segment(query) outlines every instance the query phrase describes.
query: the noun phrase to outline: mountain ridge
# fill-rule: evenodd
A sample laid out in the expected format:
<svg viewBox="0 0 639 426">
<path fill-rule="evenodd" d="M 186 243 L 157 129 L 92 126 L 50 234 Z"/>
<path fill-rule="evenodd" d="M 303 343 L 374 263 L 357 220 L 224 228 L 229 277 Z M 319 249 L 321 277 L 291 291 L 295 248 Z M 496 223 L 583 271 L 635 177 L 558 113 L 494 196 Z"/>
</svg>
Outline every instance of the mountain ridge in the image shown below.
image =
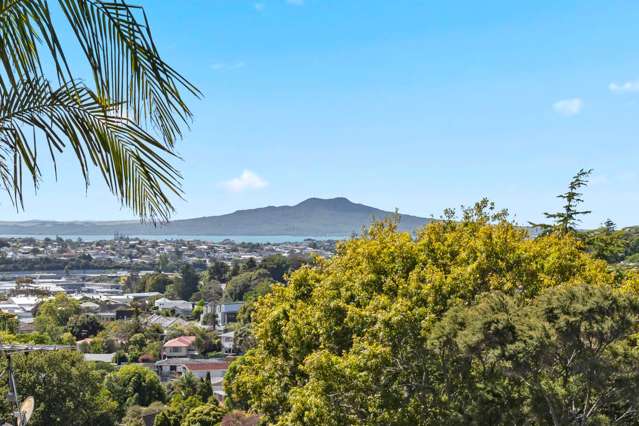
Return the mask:
<svg viewBox="0 0 639 426">
<path fill-rule="evenodd" d="M 221 215 L 182 219 L 159 225 L 143 224 L 137 221 L 86 221 L 82 220 L 64 221 L 31 220 L 27 221 L 0 221 L 0 234 L 5 235 L 106 235 L 113 234 L 138 235 L 252 235 L 259 236 L 280 235 L 303 236 L 347 236 L 361 231 L 362 227 L 368 226 L 375 220 L 380 220 L 395 215 L 395 213 L 353 202 L 344 197 L 340 197 L 325 199 L 313 197 L 294 205 L 270 206 L 239 210 Z M 399 218 L 399 230 L 413 231 L 427 223 L 429 219 L 416 216 L 401 214 Z"/>
</svg>

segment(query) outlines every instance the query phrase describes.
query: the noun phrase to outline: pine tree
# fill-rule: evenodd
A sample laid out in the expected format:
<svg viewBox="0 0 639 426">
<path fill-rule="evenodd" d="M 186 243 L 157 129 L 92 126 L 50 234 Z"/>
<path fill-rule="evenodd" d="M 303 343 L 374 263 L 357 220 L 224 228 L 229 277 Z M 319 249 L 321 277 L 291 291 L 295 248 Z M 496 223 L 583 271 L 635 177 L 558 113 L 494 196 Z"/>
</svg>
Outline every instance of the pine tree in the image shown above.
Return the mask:
<svg viewBox="0 0 639 426">
<path fill-rule="evenodd" d="M 580 169 L 578 173 L 573 177 L 566 192 L 557 196 L 565 201 L 562 211 L 554 213 L 544 212 L 545 217 L 555 222 L 551 224 L 536 224 L 529 221 L 530 226 L 541 228 L 542 235 L 546 235 L 555 232 L 562 234 L 572 233 L 576 231 L 576 227 L 581 221 L 579 217 L 585 215 L 590 214 L 591 210 L 579 210 L 579 205 L 583 203 L 582 194 L 579 190 L 588 185 L 588 180 L 593 170 L 591 169 L 586 170 Z"/>
</svg>

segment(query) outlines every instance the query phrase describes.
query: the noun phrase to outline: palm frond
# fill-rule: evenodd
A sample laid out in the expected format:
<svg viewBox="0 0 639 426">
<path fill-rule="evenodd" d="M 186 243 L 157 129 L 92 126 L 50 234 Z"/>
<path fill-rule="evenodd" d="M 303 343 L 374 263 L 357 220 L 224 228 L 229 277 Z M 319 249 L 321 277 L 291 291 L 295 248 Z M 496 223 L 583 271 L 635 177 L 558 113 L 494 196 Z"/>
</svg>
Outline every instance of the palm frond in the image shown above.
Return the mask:
<svg viewBox="0 0 639 426">
<path fill-rule="evenodd" d="M 36 137 L 24 133 L 30 131 L 43 136 L 53 160 L 67 147 L 73 150 L 88 185 L 90 165 L 96 165 L 109 186 L 123 204 L 129 206 L 144 219 L 168 219 L 172 206 L 165 192 L 180 194 L 180 175 L 164 158 L 173 156 L 174 143 L 182 136 L 182 126 L 189 124 L 191 113 L 182 96 L 183 90 L 199 97 L 200 92 L 161 58 L 156 47 L 143 9 L 120 0 L 0 0 L 0 168 L 0 185 L 4 186 L 15 204 L 23 207 L 22 188 L 23 174 L 31 177 L 37 187 L 40 177 Z M 92 87 L 83 85 L 69 66 L 50 13 L 52 3 L 61 9 L 92 70 Z"/>
<path fill-rule="evenodd" d="M 22 80 L 39 78 L 43 76 L 43 62 L 49 63 L 54 67 L 51 71 L 56 73 L 61 81 L 73 79 L 50 16 L 48 4 L 45 0 L 0 0 L 0 60 L 2 64 L 0 71 L 0 89 L 5 96 L 11 86 L 18 84 Z M 44 62 L 41 54 L 46 54 Z"/>
<path fill-rule="evenodd" d="M 18 203 L 22 203 L 22 175 L 24 170 L 37 182 L 40 177 L 36 152 L 37 138 L 26 137 L 25 130 L 32 129 L 45 139 L 54 163 L 58 154 L 68 145 L 74 151 L 87 184 L 89 183 L 89 164 L 98 168 L 112 192 L 128 207 L 145 220 L 167 219 L 174 208 L 165 192 L 181 195 L 180 174 L 164 157 L 175 155 L 167 147 L 131 120 L 117 115 L 120 105 L 106 104 L 98 94 L 77 82 L 67 84 L 53 90 L 47 81 L 40 79 L 23 81 L 0 99 L 0 142 L 5 153 L 14 153 L 13 157 L 0 156 L 0 179 Z"/>
<path fill-rule="evenodd" d="M 146 15 L 142 8 L 130 5 L 121 0 L 112 2 L 96 0 L 59 0 L 60 5 L 77 37 L 92 68 L 97 92 L 100 96 L 115 103 L 122 103 L 135 122 L 147 122 L 153 125 L 159 132 L 168 146 L 173 146 L 176 139 L 182 137 L 180 123 L 187 123 L 191 113 L 180 93 L 180 89 L 185 89 L 193 95 L 200 96 L 199 91 L 161 58 L 154 43 Z"/>
</svg>

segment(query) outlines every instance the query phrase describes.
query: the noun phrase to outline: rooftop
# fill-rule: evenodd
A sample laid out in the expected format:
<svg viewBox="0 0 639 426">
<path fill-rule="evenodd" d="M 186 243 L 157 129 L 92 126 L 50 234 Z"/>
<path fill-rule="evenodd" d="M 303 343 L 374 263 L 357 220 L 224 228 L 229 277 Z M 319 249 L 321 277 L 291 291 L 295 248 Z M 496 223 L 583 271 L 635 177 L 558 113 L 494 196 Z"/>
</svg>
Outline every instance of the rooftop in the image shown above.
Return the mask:
<svg viewBox="0 0 639 426">
<path fill-rule="evenodd" d="M 187 347 L 192 346 L 195 342 L 197 337 L 193 336 L 181 336 L 176 338 L 175 338 L 168 341 L 162 346 L 167 347 Z"/>
</svg>

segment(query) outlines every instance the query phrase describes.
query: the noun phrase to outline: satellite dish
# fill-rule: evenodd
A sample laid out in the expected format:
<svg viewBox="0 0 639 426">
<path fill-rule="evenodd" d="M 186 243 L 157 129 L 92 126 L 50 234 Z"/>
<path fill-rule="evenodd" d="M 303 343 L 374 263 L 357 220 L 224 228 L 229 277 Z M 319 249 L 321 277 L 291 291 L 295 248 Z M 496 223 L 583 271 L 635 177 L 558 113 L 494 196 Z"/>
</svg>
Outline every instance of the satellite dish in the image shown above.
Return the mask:
<svg viewBox="0 0 639 426">
<path fill-rule="evenodd" d="M 20 406 L 19 415 L 17 425 L 20 426 L 25 426 L 28 422 L 33 414 L 35 402 L 33 397 L 29 396 L 24 400 Z"/>
</svg>

